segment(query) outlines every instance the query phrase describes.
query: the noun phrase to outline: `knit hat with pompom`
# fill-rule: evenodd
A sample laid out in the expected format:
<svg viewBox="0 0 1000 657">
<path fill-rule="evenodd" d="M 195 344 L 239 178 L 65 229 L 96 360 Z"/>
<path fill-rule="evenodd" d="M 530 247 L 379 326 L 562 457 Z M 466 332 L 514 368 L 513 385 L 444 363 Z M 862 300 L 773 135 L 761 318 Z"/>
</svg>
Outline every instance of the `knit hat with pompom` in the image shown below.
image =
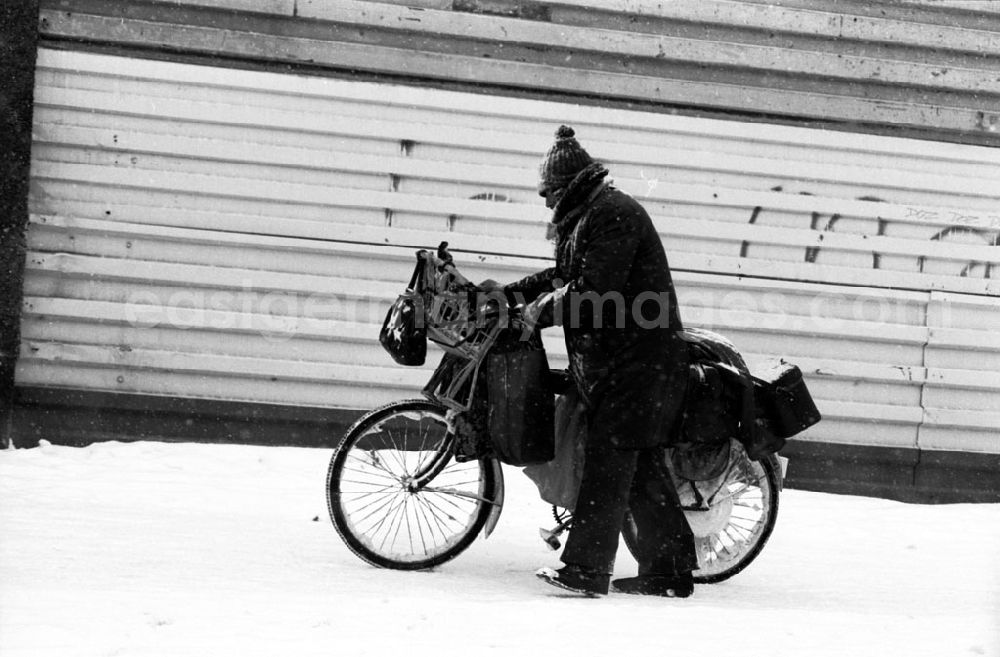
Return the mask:
<svg viewBox="0 0 1000 657">
<path fill-rule="evenodd" d="M 538 189 L 542 195 L 546 189 L 563 187 L 573 180 L 580 171 L 594 162 L 590 156 L 580 145 L 576 139 L 574 129 L 562 124 L 555 133 L 556 139 L 554 144 L 548 151 L 539 168 L 540 178 Z"/>
</svg>

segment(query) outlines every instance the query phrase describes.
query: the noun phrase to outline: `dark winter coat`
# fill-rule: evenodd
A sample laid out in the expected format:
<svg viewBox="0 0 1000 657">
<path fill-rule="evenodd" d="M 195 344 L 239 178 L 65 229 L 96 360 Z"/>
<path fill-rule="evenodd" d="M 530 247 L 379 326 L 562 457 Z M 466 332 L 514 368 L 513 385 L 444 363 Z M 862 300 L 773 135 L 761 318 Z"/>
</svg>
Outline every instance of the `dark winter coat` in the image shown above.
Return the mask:
<svg viewBox="0 0 1000 657">
<path fill-rule="evenodd" d="M 556 236 L 556 265 L 505 287 L 508 297 L 525 302 L 569 283 L 567 294 L 555 313 L 561 317 L 573 377 L 590 408 L 590 433 L 604 436 L 620 449 L 641 449 L 666 442 L 680 408 L 686 388 L 689 358 L 686 344 L 677 334 L 682 328 L 669 266 L 663 246 L 648 214 L 635 199 L 603 181 L 608 171 L 598 164 L 588 167 L 573 181 L 554 211 L 553 220 Z M 594 298 L 601 295 L 616 295 L 621 303 L 603 302 L 603 312 L 594 313 Z"/>
</svg>

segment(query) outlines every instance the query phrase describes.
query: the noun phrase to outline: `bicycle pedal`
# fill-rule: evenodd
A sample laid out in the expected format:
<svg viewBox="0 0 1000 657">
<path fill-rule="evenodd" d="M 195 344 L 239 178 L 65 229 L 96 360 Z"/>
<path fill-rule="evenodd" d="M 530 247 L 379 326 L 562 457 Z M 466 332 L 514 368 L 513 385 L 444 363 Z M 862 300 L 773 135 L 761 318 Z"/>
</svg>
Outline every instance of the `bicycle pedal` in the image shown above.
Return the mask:
<svg viewBox="0 0 1000 657">
<path fill-rule="evenodd" d="M 551 550 L 557 550 L 561 547 L 561 543 L 556 532 L 542 528 L 539 528 L 539 534 L 542 539 L 549 548 Z"/>
</svg>

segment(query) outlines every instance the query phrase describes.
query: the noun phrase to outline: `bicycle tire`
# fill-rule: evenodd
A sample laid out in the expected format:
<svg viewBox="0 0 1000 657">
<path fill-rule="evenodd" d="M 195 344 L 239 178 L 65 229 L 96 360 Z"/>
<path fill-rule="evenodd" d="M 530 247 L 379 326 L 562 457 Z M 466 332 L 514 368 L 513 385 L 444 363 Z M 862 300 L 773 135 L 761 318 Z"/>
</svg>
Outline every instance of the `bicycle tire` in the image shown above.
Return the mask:
<svg viewBox="0 0 1000 657">
<path fill-rule="evenodd" d="M 441 489 L 435 485 L 419 490 L 407 489 L 407 478 L 431 459 L 445 454 L 440 450 L 449 449 L 444 407 L 432 402 L 414 399 L 394 402 L 368 412 L 350 427 L 336 447 L 329 464 L 326 487 L 329 514 L 335 529 L 348 548 L 363 561 L 378 567 L 401 570 L 425 570 L 450 561 L 470 546 L 487 522 L 497 494 L 497 483 L 492 463 L 486 459 L 457 463 L 448 456 L 444 468 L 431 482 L 465 487 Z M 407 424 L 415 424 L 422 435 L 412 441 L 408 432 L 400 436 L 387 427 L 406 428 Z M 389 519 L 376 516 L 383 509 Z M 366 529 L 368 517 L 374 524 Z M 421 440 L 419 448 L 414 449 L 417 439 Z"/>
</svg>

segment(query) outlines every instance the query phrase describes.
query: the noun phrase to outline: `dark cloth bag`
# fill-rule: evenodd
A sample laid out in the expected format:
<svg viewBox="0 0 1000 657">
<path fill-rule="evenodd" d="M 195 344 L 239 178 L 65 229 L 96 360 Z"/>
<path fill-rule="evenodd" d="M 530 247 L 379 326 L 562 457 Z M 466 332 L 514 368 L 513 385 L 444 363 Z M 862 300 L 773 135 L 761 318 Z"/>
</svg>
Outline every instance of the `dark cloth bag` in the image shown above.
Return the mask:
<svg viewBox="0 0 1000 657">
<path fill-rule="evenodd" d="M 730 438 L 738 435 L 740 417 L 735 411 L 737 406 L 732 389 L 723 377 L 723 367 L 708 363 L 692 363 L 689 370 L 689 379 L 679 439 L 670 453 L 671 462 L 678 476 L 693 481 L 706 481 L 720 476 L 729 464 L 730 448 Z"/>
<path fill-rule="evenodd" d="M 489 403 L 488 431 L 495 454 L 504 463 L 519 466 L 550 461 L 554 456 L 554 396 L 548 385 L 549 369 L 545 351 L 539 350 L 520 350 L 489 355 L 487 367 L 487 383 Z"/>
<path fill-rule="evenodd" d="M 728 406 L 729 416 L 737 421 L 737 430 L 728 434 L 735 436 L 740 442 L 750 460 L 759 461 L 781 450 L 787 442 L 785 438 L 776 436 L 771 429 L 771 422 L 765 414 L 765 410 L 760 408 L 757 398 L 758 387 L 765 383 L 753 377 L 748 371 L 742 370 L 718 362 L 714 366 L 722 377 L 728 390 L 731 401 Z"/>
<path fill-rule="evenodd" d="M 419 366 L 424 364 L 426 358 L 427 338 L 425 324 L 423 299 L 417 292 L 419 283 L 423 274 L 424 264 L 419 258 L 408 285 L 406 292 L 398 297 L 387 313 L 380 332 L 379 339 L 383 347 L 398 364 L 410 366 Z"/>
<path fill-rule="evenodd" d="M 396 363 L 409 366 L 423 365 L 426 358 L 427 338 L 422 315 L 422 299 L 417 295 L 409 292 L 399 296 L 386 315 L 379 337 L 380 342 Z"/>
</svg>

